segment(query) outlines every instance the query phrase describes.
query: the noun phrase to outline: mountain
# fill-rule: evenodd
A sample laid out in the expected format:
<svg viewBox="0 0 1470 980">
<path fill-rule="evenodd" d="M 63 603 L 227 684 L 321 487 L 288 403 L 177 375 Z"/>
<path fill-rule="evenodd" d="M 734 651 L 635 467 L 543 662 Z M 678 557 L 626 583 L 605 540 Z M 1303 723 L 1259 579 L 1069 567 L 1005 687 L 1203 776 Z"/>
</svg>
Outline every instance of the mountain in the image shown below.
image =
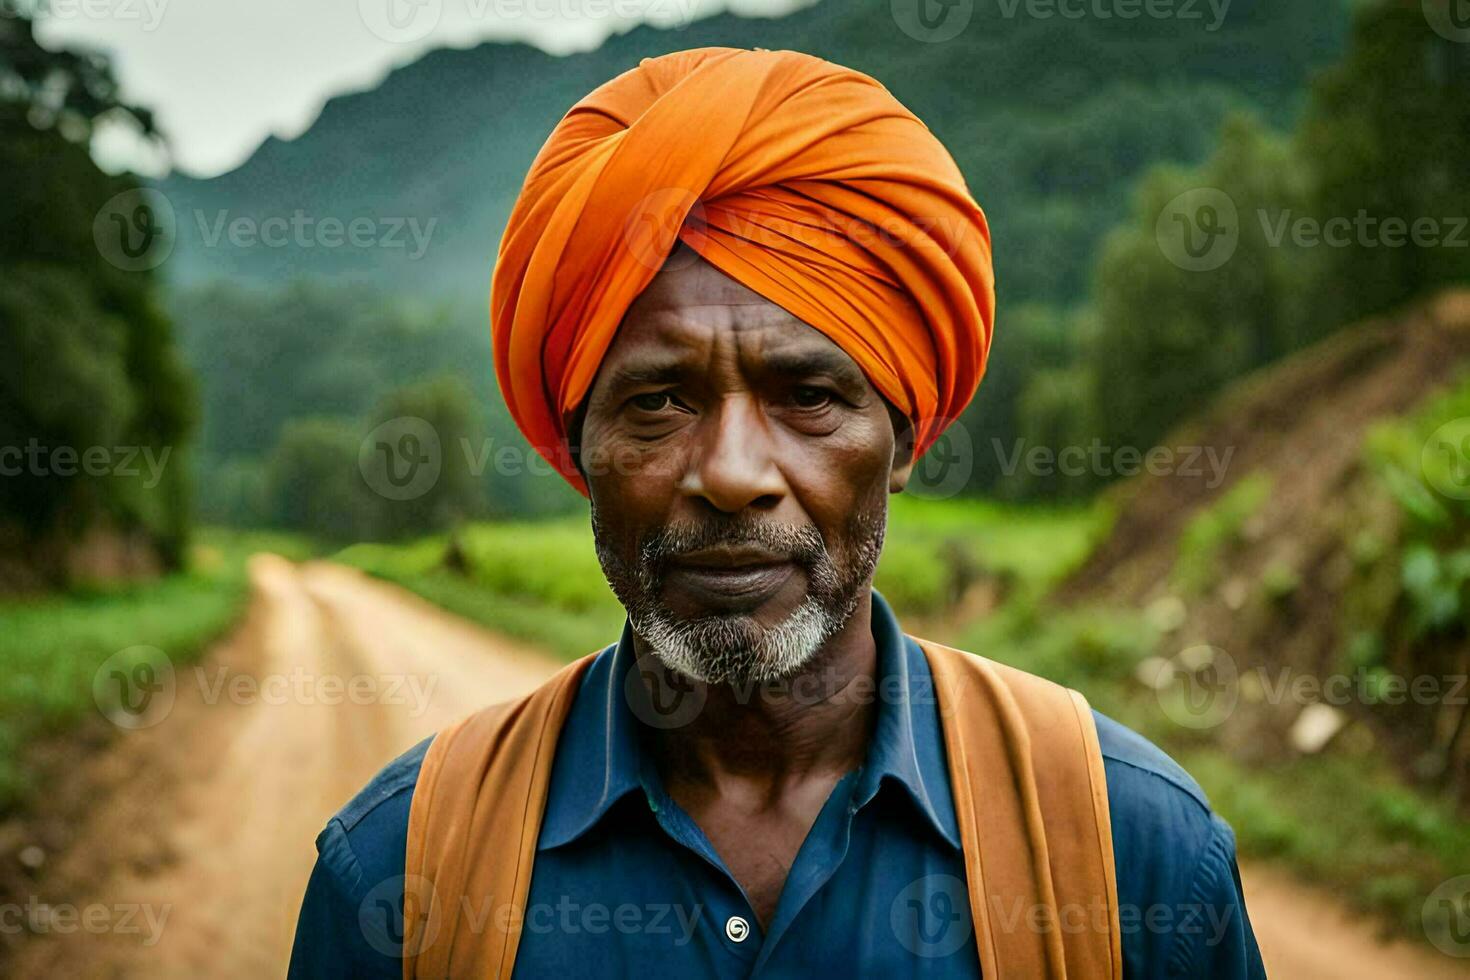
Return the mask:
<svg viewBox="0 0 1470 980">
<path fill-rule="evenodd" d="M 1251 109 L 1276 126 L 1289 125 L 1309 74 L 1339 55 L 1346 31 L 1345 5 L 1235 0 L 1218 20 L 1203 0 L 1166 5 L 1173 17 L 1062 16 L 1061 6 L 1009 0 L 947 8 L 972 12 L 970 23 L 951 40 L 929 43 L 900 0 L 844 0 L 818 4 L 777 20 L 721 14 L 675 29 L 635 28 L 591 51 L 558 58 L 521 43 L 484 43 L 469 49 L 439 49 L 389 74 L 376 89 L 333 97 L 307 132 L 292 140 L 267 139 L 241 167 L 211 179 L 169 176 L 157 184 L 174 208 L 179 240 L 163 271 L 172 284 L 186 286 L 221 278 L 269 287 L 297 277 L 319 277 L 416 294 L 481 315 L 499 236 L 526 169 L 557 119 L 583 94 L 650 55 L 708 45 L 798 49 L 863 70 L 883 82 L 948 144 L 993 223 L 1003 298 L 1071 303 L 1083 296 L 1100 236 L 1126 213 L 1129 184 L 1143 168 L 1160 161 L 1197 162 L 1212 148 L 1221 119 L 1233 109 Z M 351 221 L 365 218 L 363 245 L 336 244 Z M 270 243 L 229 235 L 230 224 L 272 232 Z"/>
</svg>

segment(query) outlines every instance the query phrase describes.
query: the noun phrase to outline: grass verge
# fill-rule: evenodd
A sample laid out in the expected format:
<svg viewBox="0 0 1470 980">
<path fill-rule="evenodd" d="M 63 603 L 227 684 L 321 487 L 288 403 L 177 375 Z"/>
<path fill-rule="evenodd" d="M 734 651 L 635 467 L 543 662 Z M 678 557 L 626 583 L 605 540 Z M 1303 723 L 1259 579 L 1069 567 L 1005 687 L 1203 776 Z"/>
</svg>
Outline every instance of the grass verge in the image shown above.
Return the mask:
<svg viewBox="0 0 1470 980">
<path fill-rule="evenodd" d="M 1193 730 L 1176 722 L 1159 695 L 1136 678 L 1140 664 L 1159 650 L 1161 636 L 1142 613 L 1091 608 L 1057 609 L 1020 600 L 966 632 L 962 646 L 1081 690 L 1096 709 L 1145 735 L 1170 754 L 1199 782 L 1215 808 L 1234 827 L 1242 857 L 1283 865 L 1362 910 L 1375 914 L 1403 935 L 1424 938 L 1424 899 L 1442 882 L 1470 870 L 1470 823 L 1442 796 L 1407 786 L 1370 738 L 1341 738 L 1320 755 L 1245 760 L 1222 743 L 1223 725 Z"/>
<path fill-rule="evenodd" d="M 62 733 L 98 711 L 92 690 L 97 670 L 112 654 L 129 647 L 144 646 L 160 649 L 176 664 L 191 662 L 237 621 L 249 598 L 245 561 L 254 552 L 273 551 L 294 558 L 307 557 L 312 549 L 298 537 L 252 532 L 205 530 L 198 534 L 186 569 L 153 581 L 113 586 L 38 598 L 17 598 L 0 601 L 0 814 L 14 808 L 33 787 L 25 750 L 34 739 Z"/>
</svg>

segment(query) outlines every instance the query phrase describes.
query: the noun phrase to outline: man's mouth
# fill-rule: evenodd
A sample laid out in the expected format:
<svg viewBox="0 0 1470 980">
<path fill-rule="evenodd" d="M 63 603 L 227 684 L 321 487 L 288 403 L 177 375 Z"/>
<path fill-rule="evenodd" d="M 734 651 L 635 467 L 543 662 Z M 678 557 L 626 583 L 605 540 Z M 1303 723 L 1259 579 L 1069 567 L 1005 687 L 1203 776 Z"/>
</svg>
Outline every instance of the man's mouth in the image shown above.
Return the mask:
<svg viewBox="0 0 1470 980">
<path fill-rule="evenodd" d="M 723 611 L 755 607 L 772 597 L 783 587 L 799 567 L 790 555 L 753 545 L 725 545 L 678 554 L 668 560 L 664 581 L 666 587 L 683 593 L 697 604 Z"/>
</svg>

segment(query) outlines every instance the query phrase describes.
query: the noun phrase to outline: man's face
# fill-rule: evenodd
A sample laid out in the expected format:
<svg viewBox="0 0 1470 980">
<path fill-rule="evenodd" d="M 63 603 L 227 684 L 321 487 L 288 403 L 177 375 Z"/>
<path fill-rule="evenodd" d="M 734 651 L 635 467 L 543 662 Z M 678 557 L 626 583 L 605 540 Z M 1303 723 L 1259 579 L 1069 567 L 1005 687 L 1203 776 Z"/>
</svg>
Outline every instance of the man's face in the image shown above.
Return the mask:
<svg viewBox="0 0 1470 980">
<path fill-rule="evenodd" d="M 630 308 L 587 396 L 580 434 L 580 457 L 592 499 L 592 521 L 600 562 L 635 629 L 667 666 L 708 683 L 764 682 L 795 674 L 848 620 L 868 589 L 882 543 L 888 493 L 903 489 L 911 464 L 896 438 L 894 415 L 854 361 L 826 337 L 681 247 Z"/>
</svg>

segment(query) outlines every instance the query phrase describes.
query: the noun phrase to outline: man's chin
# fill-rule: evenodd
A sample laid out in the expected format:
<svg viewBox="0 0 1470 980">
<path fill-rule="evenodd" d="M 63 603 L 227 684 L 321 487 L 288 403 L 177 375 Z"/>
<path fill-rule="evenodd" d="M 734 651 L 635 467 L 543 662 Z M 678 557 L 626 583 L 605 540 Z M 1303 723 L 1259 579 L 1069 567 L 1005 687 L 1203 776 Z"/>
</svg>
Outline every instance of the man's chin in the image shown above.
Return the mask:
<svg viewBox="0 0 1470 980">
<path fill-rule="evenodd" d="M 835 630 L 834 616 L 814 601 L 803 601 L 792 611 L 766 623 L 760 614 L 738 612 L 703 616 L 692 619 L 667 615 L 667 610 L 639 629 L 664 665 L 693 679 L 712 684 L 741 684 L 774 682 L 790 678 L 808 664 Z"/>
</svg>

